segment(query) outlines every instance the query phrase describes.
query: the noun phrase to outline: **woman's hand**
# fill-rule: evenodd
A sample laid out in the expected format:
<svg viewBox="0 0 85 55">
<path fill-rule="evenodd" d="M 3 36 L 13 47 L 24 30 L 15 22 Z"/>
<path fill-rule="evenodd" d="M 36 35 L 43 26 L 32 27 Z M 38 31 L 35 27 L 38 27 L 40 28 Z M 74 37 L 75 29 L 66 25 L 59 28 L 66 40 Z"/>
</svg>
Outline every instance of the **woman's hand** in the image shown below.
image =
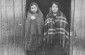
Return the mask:
<svg viewBox="0 0 85 55">
<path fill-rule="evenodd" d="M 36 19 L 36 18 L 33 14 L 31 17 L 32 20 Z"/>
</svg>

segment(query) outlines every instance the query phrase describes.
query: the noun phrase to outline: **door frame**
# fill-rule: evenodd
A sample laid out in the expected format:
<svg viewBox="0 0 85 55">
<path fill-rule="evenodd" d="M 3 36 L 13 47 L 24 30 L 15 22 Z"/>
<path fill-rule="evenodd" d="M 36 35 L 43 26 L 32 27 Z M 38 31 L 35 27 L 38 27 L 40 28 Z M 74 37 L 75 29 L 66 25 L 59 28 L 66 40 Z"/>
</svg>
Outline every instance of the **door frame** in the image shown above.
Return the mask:
<svg viewBox="0 0 85 55">
<path fill-rule="evenodd" d="M 73 47 L 72 42 L 73 44 L 72 39 L 73 36 L 74 38 L 74 20 L 75 8 L 75 0 L 71 0 L 71 16 L 70 23 L 71 21 L 70 26 L 70 32 L 72 32 L 72 35 L 70 35 L 70 46 L 69 51 L 69 55 L 73 55 Z M 24 6 L 26 6 L 26 1 L 27 0 L 24 0 L 24 4 L 25 2 Z M 25 12 L 24 10 L 26 16 L 26 7 L 25 8 Z"/>
<path fill-rule="evenodd" d="M 70 30 L 70 51 L 69 55 L 73 55 L 73 44 L 72 46 L 73 42 L 72 39 L 74 36 L 74 22 L 75 10 L 75 0 L 71 0 L 71 17 Z"/>
</svg>

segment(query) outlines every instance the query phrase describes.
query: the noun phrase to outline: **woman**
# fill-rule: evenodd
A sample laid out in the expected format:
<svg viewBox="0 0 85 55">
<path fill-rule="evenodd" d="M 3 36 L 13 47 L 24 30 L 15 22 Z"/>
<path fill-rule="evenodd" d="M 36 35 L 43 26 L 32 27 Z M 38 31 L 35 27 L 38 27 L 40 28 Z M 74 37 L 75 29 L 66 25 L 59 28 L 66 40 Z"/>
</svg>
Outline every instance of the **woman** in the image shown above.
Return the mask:
<svg viewBox="0 0 85 55">
<path fill-rule="evenodd" d="M 51 7 L 49 13 L 48 13 L 46 18 L 47 18 L 45 21 L 44 35 L 46 37 L 43 39 L 47 41 L 47 44 L 50 44 L 54 46 L 57 44 L 61 44 L 64 48 L 65 43 L 65 39 L 68 39 L 69 37 L 69 30 L 67 21 L 65 15 L 60 11 L 59 4 L 57 2 L 53 2 Z"/>
<path fill-rule="evenodd" d="M 30 4 L 30 7 L 27 15 L 27 19 L 25 25 L 25 37 L 26 37 L 25 41 L 25 45 L 26 49 L 31 50 L 35 50 L 41 42 L 42 36 L 42 29 L 44 24 L 43 15 L 39 8 L 37 3 L 33 2 Z"/>
</svg>

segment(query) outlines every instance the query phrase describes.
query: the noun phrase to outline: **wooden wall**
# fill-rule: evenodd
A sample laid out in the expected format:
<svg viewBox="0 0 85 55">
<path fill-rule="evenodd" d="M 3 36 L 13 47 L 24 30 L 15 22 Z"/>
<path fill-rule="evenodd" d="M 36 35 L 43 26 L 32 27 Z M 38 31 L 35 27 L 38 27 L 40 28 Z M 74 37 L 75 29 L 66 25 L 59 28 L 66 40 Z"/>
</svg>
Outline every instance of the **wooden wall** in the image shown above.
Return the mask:
<svg viewBox="0 0 85 55">
<path fill-rule="evenodd" d="M 72 0 L 72 4 L 71 9 L 72 10 L 71 15 L 71 31 L 73 31 L 73 36 L 71 36 L 71 45 L 72 49 L 71 50 L 71 54 L 69 55 L 85 55 L 85 46 L 84 48 L 85 44 L 85 0 Z"/>
<path fill-rule="evenodd" d="M 15 53 L 17 55 L 19 55 L 21 53 L 17 54 L 16 53 L 18 51 L 14 50 L 15 52 L 11 52 L 11 50 L 12 50 L 16 47 L 18 47 L 20 48 L 18 49 L 19 48 L 15 48 L 18 50 L 23 51 L 21 50 L 20 50 L 21 48 L 20 47 L 22 47 L 24 46 L 24 26 L 25 12 L 25 6 L 26 0 L 0 0 L 0 55 L 6 55 L 4 54 L 13 55 L 13 53 Z M 5 49 L 8 48 L 10 52 L 11 53 L 7 53 L 8 50 L 1 52 L 2 50 L 1 51 L 2 45 L 4 47 L 5 45 Z M 7 46 L 11 46 L 14 48 L 12 49 L 10 50 Z M 22 53 L 21 55 L 23 55 Z"/>
<path fill-rule="evenodd" d="M 81 37 L 84 38 L 85 36 L 85 0 L 75 0 L 75 12 L 74 16 L 75 14 L 74 19 L 74 29 L 77 35 L 77 37 Z"/>
<path fill-rule="evenodd" d="M 25 4 L 26 0 L 0 0 L 0 55 L 11 55 L 15 53 L 17 55 L 24 55 L 24 51 L 24 50 L 20 48 L 23 47 L 24 49 L 24 26 L 25 12 Z M 71 37 L 75 38 L 73 37 L 77 38 L 78 41 L 80 42 L 79 44 L 79 45 L 77 44 L 78 47 L 79 46 L 81 42 L 81 39 L 84 40 L 85 36 L 85 0 L 70 0 L 72 1 L 71 5 L 72 3 L 71 11 L 72 9 L 71 16 L 72 20 L 71 23 L 72 21 L 71 25 L 72 23 L 71 27 L 71 31 L 74 31 L 74 36 Z M 80 51 L 78 52 L 78 49 L 76 50 L 74 47 L 72 51 L 74 51 L 74 48 L 75 50 L 75 52 L 71 52 L 73 53 L 70 55 L 75 54 L 79 55 L 78 54 L 82 55 L 81 54 L 85 55 L 84 53 L 79 53 L 80 52 L 82 51 Z M 71 39 L 75 42 L 73 43 L 77 43 L 79 42 L 74 41 L 75 40 L 77 39 Z M 81 43 L 83 44 L 85 42 Z M 22 53 L 23 53 L 23 54 L 19 54 Z M 11 51 L 12 50 L 14 51 Z"/>
</svg>

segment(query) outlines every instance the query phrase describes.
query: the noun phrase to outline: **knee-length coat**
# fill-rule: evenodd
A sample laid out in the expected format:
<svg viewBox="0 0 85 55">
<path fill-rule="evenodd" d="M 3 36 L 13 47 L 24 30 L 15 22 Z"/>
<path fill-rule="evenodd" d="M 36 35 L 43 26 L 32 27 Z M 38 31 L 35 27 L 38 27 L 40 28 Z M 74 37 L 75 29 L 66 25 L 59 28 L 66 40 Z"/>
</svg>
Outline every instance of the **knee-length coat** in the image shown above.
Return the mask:
<svg viewBox="0 0 85 55">
<path fill-rule="evenodd" d="M 65 16 L 61 11 L 59 11 L 54 15 L 51 10 L 47 15 L 46 19 L 47 18 L 45 21 L 44 32 L 44 34 L 45 38 L 48 44 L 56 45 L 57 44 L 65 45 L 65 39 L 69 39 L 69 25 Z"/>
<path fill-rule="evenodd" d="M 39 47 L 37 46 L 41 43 L 42 39 L 42 34 L 43 36 L 42 31 L 42 29 L 44 25 L 43 15 L 38 6 L 34 1 L 32 4 L 31 2 L 31 5 L 34 4 L 36 5 L 38 9 L 36 14 L 34 14 L 29 10 L 27 15 L 27 19 L 25 25 L 25 39 L 26 37 L 25 42 L 25 48 L 28 49 L 33 50 L 37 48 L 35 47 Z M 31 18 L 35 17 L 34 18 L 34 19 Z"/>
</svg>

